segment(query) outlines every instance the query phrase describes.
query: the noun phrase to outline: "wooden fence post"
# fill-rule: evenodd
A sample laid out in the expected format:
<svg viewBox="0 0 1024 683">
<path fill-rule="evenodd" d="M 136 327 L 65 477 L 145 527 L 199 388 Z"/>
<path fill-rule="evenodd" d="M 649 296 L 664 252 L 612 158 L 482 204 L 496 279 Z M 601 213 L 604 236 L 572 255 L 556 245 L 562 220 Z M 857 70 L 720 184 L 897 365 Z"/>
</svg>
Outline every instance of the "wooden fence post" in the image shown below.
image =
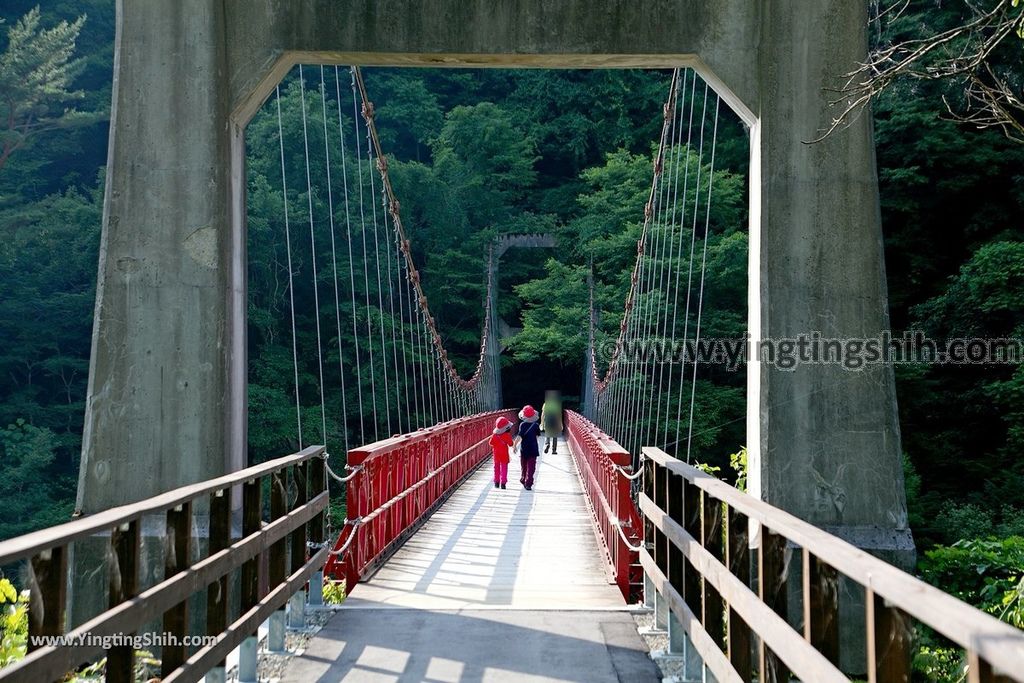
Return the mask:
<svg viewBox="0 0 1024 683">
<path fill-rule="evenodd" d="M 190 500 L 167 511 L 166 519 L 167 541 L 165 560 L 165 579 L 184 571 L 190 567 L 192 506 Z M 161 667 L 162 677 L 166 678 L 185 661 L 187 652 L 184 642 L 188 627 L 188 612 L 187 599 L 166 611 L 163 618 L 163 631 L 177 642 L 163 644 L 161 654 Z"/>
<path fill-rule="evenodd" d="M 701 492 L 702 506 L 702 544 L 714 558 L 721 562 L 725 560 L 721 525 L 722 517 L 722 503 L 705 492 Z M 703 622 L 705 629 L 714 641 L 724 650 L 724 606 L 721 596 L 709 581 L 702 579 Z"/>
<path fill-rule="evenodd" d="M 838 572 L 804 548 L 803 552 L 804 610 L 804 626 L 805 638 L 838 668 L 839 661 Z"/>
<path fill-rule="evenodd" d="M 762 537 L 759 549 L 759 594 L 763 601 L 785 620 L 787 617 L 786 568 L 785 557 L 787 539 L 773 532 L 766 527 L 762 527 Z M 760 645 L 760 680 L 766 683 L 789 683 L 790 673 L 785 665 L 762 641 Z"/>
<path fill-rule="evenodd" d="M 212 555 L 225 549 L 231 544 L 231 510 L 232 490 L 230 486 L 210 494 L 210 513 L 209 554 Z M 228 627 L 228 578 L 225 574 L 207 588 L 207 635 L 217 636 Z M 223 659 L 217 666 L 224 667 L 226 663 Z"/>
<path fill-rule="evenodd" d="M 28 651 L 36 650 L 43 645 L 38 638 L 42 636 L 57 636 L 63 634 L 65 623 L 68 564 L 68 546 L 56 546 L 33 557 L 30 565 L 31 569 L 29 621 L 29 636 Z"/>
<path fill-rule="evenodd" d="M 746 586 L 750 586 L 749 523 L 747 517 L 730 506 L 728 508 L 727 559 L 726 563 L 731 573 L 739 579 Z M 744 681 L 750 681 L 752 677 L 751 643 L 751 629 L 742 618 L 730 607 L 728 617 L 728 656 L 733 667 Z"/>
<path fill-rule="evenodd" d="M 112 558 L 115 564 L 111 568 L 108 607 L 113 608 L 137 594 L 139 582 L 139 555 L 141 536 L 139 519 L 127 523 L 112 530 L 111 541 Z M 106 680 L 110 683 L 133 683 L 134 650 L 130 645 L 121 644 L 107 649 Z"/>
<path fill-rule="evenodd" d="M 869 679 L 882 683 L 910 683 L 912 629 L 908 615 L 897 608 L 886 604 L 885 600 L 868 587 L 866 591 L 867 617 L 867 626 L 870 636 L 868 642 Z"/>
</svg>

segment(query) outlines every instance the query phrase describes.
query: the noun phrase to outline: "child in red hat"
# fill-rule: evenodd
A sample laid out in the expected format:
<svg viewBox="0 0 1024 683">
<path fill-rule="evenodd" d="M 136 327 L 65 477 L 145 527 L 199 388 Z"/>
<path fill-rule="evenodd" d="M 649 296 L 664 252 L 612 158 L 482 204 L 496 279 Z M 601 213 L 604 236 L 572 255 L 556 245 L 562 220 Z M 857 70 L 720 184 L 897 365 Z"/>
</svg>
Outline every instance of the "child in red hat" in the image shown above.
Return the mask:
<svg viewBox="0 0 1024 683">
<path fill-rule="evenodd" d="M 530 405 L 526 405 L 519 413 L 520 422 L 517 439 L 521 443 L 520 452 L 522 476 L 521 481 L 527 491 L 531 490 L 533 485 L 537 458 L 539 457 L 538 438 L 540 432 L 539 417 L 536 410 Z"/>
<path fill-rule="evenodd" d="M 493 453 L 494 475 L 494 487 L 502 489 L 506 488 L 509 459 L 509 449 L 514 443 L 512 435 L 513 423 L 505 417 L 497 417 L 494 429 L 489 441 Z"/>
</svg>

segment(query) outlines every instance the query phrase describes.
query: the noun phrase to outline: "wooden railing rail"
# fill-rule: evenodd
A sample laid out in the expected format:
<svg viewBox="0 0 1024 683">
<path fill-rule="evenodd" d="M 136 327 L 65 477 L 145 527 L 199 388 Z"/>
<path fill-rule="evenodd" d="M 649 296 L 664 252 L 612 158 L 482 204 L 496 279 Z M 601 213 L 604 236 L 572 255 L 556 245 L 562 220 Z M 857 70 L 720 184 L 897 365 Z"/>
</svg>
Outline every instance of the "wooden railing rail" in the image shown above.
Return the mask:
<svg viewBox="0 0 1024 683">
<path fill-rule="evenodd" d="M 965 649 L 969 683 L 1024 682 L 1024 633 L 816 527 L 745 493 L 653 447 L 643 448 L 645 474 L 638 507 L 653 532 L 651 551 L 641 550 L 641 565 L 690 637 L 692 643 L 718 681 L 752 681 L 754 667 L 752 642 L 757 644 L 756 667 L 761 681 L 788 681 L 791 677 L 814 682 L 849 681 L 839 668 L 839 581 L 842 576 L 864 587 L 868 682 L 910 681 L 914 619 Z M 786 554 L 795 546 L 801 563 L 802 633 L 789 626 Z M 756 546 L 756 592 L 750 588 L 750 546 Z M 753 545 L 747 541 L 751 528 L 760 536 Z"/>
<path fill-rule="evenodd" d="M 0 566 L 26 561 L 31 595 L 29 614 L 29 651 L 25 659 L 0 670 L 0 681 L 46 681 L 63 679 L 67 673 L 103 653 L 102 639 L 122 640 L 162 616 L 164 632 L 176 638 L 179 644 L 163 646 L 160 677 L 165 681 L 199 681 L 214 666 L 222 665 L 228 653 L 257 631 L 258 626 L 283 605 L 325 563 L 329 550 L 324 544 L 324 516 L 328 503 L 323 446 L 311 446 L 301 452 L 222 476 L 0 543 Z M 109 608 L 70 631 L 65 631 L 70 544 L 84 541 L 110 543 L 106 554 L 109 583 Z M 140 591 L 143 516 L 163 515 L 166 529 L 164 580 Z M 205 558 L 190 564 L 194 504 L 206 496 L 209 500 L 209 547 Z M 112 683 L 133 681 L 134 652 L 130 646 L 114 645 L 106 650 L 106 680 Z M 194 594 L 206 592 L 208 621 L 202 634 L 190 633 L 187 602 Z M 241 568 L 240 615 L 229 622 L 228 574 Z M 242 537 L 231 537 L 232 494 L 241 489 Z M 207 635 L 217 638 L 205 647 L 186 648 L 187 636 Z M 263 520 L 262 490 L 265 479 L 270 479 L 269 520 Z M 265 555 L 270 579 L 262 583 L 258 576 Z M 45 644 L 43 638 L 65 636 L 59 643 Z M 295 487 L 294 500 L 288 501 L 289 483 Z"/>
</svg>

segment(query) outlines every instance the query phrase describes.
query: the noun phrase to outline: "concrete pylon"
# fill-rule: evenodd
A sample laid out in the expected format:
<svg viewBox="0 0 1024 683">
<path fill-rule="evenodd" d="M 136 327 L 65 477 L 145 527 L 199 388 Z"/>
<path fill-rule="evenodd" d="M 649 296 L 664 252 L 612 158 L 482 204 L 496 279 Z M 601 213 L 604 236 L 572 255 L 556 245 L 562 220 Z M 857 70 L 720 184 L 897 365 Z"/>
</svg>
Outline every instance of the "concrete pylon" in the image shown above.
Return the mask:
<svg viewBox="0 0 1024 683">
<path fill-rule="evenodd" d="M 240 138 L 231 134 L 229 94 L 224 87 L 227 64 L 224 4 L 193 0 L 174 2 L 119 0 L 117 7 L 113 99 L 91 361 L 77 501 L 77 509 L 88 515 L 241 467 L 245 444 L 245 243 L 240 228 L 242 205 L 231 202 L 232 158 L 241 158 Z"/>
<path fill-rule="evenodd" d="M 486 0 L 314 0 L 298 3 L 269 0 L 118 0 L 114 98 L 94 337 L 78 503 L 86 514 L 242 466 L 245 452 L 245 311 L 244 126 L 283 75 L 297 62 L 469 67 L 695 67 L 751 127 L 750 326 L 752 340 L 792 338 L 814 332 L 840 339 L 871 338 L 889 326 L 871 117 L 864 114 L 823 142 L 809 146 L 835 115 L 828 91 L 867 54 L 867 0 L 525 0 L 505 4 Z M 893 371 L 884 365 L 853 371 L 826 365 L 804 365 L 790 371 L 755 362 L 749 369 L 747 433 L 753 493 L 897 563 L 911 560 L 914 546 L 907 525 Z"/>
</svg>

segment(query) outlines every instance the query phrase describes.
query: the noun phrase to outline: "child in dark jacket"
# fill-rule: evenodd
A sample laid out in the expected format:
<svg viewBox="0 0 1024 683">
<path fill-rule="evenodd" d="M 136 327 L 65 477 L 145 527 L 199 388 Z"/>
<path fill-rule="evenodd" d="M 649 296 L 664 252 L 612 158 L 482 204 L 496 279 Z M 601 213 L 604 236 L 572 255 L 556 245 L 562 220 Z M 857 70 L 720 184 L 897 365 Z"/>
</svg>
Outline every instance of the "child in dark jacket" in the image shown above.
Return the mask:
<svg viewBox="0 0 1024 683">
<path fill-rule="evenodd" d="M 520 421 L 517 440 L 520 444 L 520 456 L 522 473 L 521 482 L 526 490 L 532 490 L 537 458 L 539 457 L 538 438 L 540 432 L 539 417 L 536 410 L 531 405 L 526 405 L 519 414 Z"/>
<path fill-rule="evenodd" d="M 510 420 L 504 417 L 500 417 L 496 420 L 494 429 L 489 441 L 493 453 L 494 473 L 494 487 L 502 489 L 506 488 L 509 459 L 509 448 L 513 445 L 514 441 L 512 436 L 513 424 Z"/>
</svg>

